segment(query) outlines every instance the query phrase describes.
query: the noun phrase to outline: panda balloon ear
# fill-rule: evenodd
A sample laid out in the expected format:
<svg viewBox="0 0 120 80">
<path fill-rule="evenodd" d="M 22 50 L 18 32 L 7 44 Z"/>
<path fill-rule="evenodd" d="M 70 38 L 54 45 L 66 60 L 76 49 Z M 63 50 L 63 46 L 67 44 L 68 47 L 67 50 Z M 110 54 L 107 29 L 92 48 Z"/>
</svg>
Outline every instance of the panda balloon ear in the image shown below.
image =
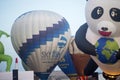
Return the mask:
<svg viewBox="0 0 120 80">
<path fill-rule="evenodd" d="M 87 1 L 89 0 L 85 0 Z"/>
</svg>

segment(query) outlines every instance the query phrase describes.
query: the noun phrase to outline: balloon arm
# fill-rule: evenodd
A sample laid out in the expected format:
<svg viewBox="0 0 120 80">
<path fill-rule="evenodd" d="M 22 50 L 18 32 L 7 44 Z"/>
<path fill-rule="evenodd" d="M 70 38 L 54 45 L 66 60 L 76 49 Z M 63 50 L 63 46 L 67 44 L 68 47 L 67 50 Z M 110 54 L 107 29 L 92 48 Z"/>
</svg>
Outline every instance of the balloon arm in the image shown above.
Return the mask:
<svg viewBox="0 0 120 80">
<path fill-rule="evenodd" d="M 116 54 L 116 58 L 119 59 L 120 59 L 120 48 L 119 50 L 115 52 L 118 54 Z"/>
<path fill-rule="evenodd" d="M 4 55 L 0 54 L 0 61 L 6 61 L 7 63 L 6 71 L 10 71 L 11 66 L 12 62 L 12 57 L 8 55 L 6 55 L 2 54 Z"/>
<path fill-rule="evenodd" d="M 85 53 L 91 55 L 96 56 L 95 46 L 93 45 L 89 42 L 88 41 L 86 38 L 86 35 L 88 27 L 87 23 L 84 24 L 80 27 L 76 33 L 75 38 L 75 40 L 77 47 Z"/>
<path fill-rule="evenodd" d="M 1 39 L 2 35 L 5 35 L 7 37 L 11 36 L 9 35 L 5 32 L 1 30 L 0 31 L 0 37 Z"/>
<path fill-rule="evenodd" d="M 2 42 L 0 42 L 0 54 L 4 54 L 4 44 L 3 46 Z"/>
</svg>

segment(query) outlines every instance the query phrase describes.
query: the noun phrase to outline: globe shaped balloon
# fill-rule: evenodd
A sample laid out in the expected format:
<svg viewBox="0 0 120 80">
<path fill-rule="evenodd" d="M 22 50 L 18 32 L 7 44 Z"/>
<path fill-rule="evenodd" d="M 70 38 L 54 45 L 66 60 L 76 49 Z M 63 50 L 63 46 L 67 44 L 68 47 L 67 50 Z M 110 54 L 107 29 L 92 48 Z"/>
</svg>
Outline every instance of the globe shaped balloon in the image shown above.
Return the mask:
<svg viewBox="0 0 120 80">
<path fill-rule="evenodd" d="M 65 18 L 58 14 L 54 12 L 44 10 L 40 10 L 38 11 L 33 11 L 27 12 L 18 17 L 15 21 L 12 27 L 11 34 L 11 40 L 14 48 L 17 53 L 25 64 L 26 65 L 30 68 L 28 69 L 34 70 L 35 74 L 40 78 L 43 80 L 47 80 L 50 74 L 54 68 L 58 63 L 64 55 L 68 47 L 70 36 L 70 30 L 69 25 Z"/>
<path fill-rule="evenodd" d="M 118 53 L 116 52 L 119 48 L 119 46 L 115 40 L 111 38 L 102 38 L 104 37 L 101 38 L 97 41 L 95 46 L 96 48 L 96 50 L 98 54 L 97 55 L 99 60 L 103 63 L 109 64 L 113 64 L 117 62 L 117 59 L 115 55 Z M 111 45 L 112 45 L 112 46 L 111 47 Z"/>
</svg>

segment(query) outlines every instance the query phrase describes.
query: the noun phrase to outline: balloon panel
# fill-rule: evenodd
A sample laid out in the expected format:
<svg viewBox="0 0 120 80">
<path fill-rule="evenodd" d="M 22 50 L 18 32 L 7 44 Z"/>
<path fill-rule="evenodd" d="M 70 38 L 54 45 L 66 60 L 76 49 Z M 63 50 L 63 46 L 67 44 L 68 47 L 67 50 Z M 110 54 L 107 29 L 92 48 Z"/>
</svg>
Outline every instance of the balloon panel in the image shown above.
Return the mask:
<svg viewBox="0 0 120 80">
<path fill-rule="evenodd" d="M 63 57 L 67 49 L 69 41 L 70 35 L 70 31 L 68 22 L 65 19 L 65 18 L 53 12 L 49 11 L 32 11 L 24 14 L 17 18 L 13 25 L 11 32 L 11 38 L 13 46 L 18 54 L 26 65 L 31 69 L 35 71 L 36 72 L 43 73 L 50 72 L 47 74 L 51 74 L 50 73 L 57 64 L 59 60 Z"/>
<path fill-rule="evenodd" d="M 75 38 L 73 37 L 71 37 L 69 48 L 69 49 L 71 56 L 73 62 L 78 75 L 80 75 L 78 76 L 84 75 L 84 69 L 90 59 L 90 56 L 86 54 L 85 54 L 77 48 L 75 41 Z"/>
<path fill-rule="evenodd" d="M 77 75 L 76 70 L 73 63 L 69 50 L 67 50 L 67 52 L 65 54 L 64 58 L 60 61 L 58 65 L 61 69 L 68 77 L 72 77 Z"/>
<path fill-rule="evenodd" d="M 77 73 L 79 76 L 84 75 L 84 70 L 87 64 L 90 59 L 90 56 L 86 54 L 72 54 L 71 57 L 72 55 L 73 62 L 75 66 L 75 68 L 77 72 Z"/>
</svg>

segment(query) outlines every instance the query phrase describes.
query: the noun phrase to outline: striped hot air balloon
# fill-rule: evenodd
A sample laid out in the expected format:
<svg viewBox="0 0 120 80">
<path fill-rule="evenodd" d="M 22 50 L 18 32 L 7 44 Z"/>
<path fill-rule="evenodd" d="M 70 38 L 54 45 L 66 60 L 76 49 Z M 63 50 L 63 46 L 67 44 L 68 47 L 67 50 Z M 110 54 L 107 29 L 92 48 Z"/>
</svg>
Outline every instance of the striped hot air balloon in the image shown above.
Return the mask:
<svg viewBox="0 0 120 80">
<path fill-rule="evenodd" d="M 65 18 L 58 14 L 50 11 L 44 10 L 39 10 L 37 11 L 31 11 L 23 14 L 16 19 L 12 27 L 11 34 L 11 40 L 14 48 L 17 53 L 25 64 L 30 70 L 34 70 L 35 74 L 40 78 L 43 80 L 47 80 L 47 79 L 54 68 L 64 55 L 68 47 L 70 36 L 70 30 L 69 25 Z"/>
</svg>

